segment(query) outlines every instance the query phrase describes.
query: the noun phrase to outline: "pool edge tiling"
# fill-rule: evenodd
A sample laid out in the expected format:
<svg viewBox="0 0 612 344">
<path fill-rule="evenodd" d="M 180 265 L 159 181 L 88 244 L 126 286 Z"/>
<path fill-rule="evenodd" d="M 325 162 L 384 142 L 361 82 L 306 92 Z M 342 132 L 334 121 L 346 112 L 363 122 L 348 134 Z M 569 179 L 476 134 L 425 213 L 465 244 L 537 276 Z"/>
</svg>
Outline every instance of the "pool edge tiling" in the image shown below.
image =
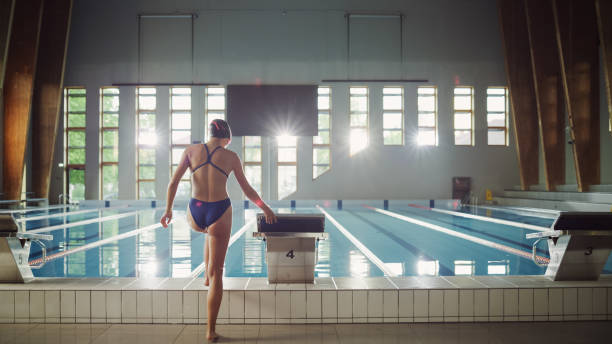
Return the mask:
<svg viewBox="0 0 612 344">
<path fill-rule="evenodd" d="M 612 320 L 612 275 L 602 275 L 599 281 L 571 281 L 555 282 L 543 276 L 473 276 L 345 278 L 339 277 L 317 278 L 315 284 L 268 284 L 266 278 L 224 278 L 225 291 L 218 319 L 219 324 L 393 323 L 432 322 L 562 321 L 587 320 Z M 129 278 L 85 278 L 81 279 L 61 278 L 39 278 L 28 284 L 0 284 L 0 323 L 171 323 L 200 324 L 206 323 L 206 302 L 207 290 L 201 278 Z"/>
</svg>

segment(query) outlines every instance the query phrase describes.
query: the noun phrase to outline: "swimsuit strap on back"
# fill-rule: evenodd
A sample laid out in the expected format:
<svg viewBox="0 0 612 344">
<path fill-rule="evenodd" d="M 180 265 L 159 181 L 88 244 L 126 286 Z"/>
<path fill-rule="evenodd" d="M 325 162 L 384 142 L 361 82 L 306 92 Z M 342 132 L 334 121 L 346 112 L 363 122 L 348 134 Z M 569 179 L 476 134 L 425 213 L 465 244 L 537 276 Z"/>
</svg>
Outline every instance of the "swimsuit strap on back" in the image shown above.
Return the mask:
<svg viewBox="0 0 612 344">
<path fill-rule="evenodd" d="M 205 162 L 197 166 L 192 172 L 193 174 L 198 169 L 203 166 L 209 164 L 214 167 L 221 172 L 227 177 L 229 177 L 228 173 L 227 173 L 222 169 L 218 166 L 213 163 L 211 159 L 213 154 L 222 146 L 218 146 L 211 152 L 209 152 L 209 150 L 206 144 L 204 144 L 205 150 L 206 150 L 207 158 Z"/>
</svg>

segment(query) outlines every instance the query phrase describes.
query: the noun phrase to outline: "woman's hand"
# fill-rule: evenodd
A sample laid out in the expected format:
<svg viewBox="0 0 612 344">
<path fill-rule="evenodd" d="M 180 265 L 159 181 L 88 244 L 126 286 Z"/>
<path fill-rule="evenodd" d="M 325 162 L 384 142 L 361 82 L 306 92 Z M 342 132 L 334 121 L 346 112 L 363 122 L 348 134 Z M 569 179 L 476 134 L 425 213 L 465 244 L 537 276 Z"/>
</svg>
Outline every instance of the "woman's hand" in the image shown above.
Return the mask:
<svg viewBox="0 0 612 344">
<path fill-rule="evenodd" d="M 166 211 L 160 220 L 161 225 L 165 228 L 167 228 L 170 223 L 172 219 L 172 211 Z"/>
<path fill-rule="evenodd" d="M 266 219 L 266 223 L 270 224 L 275 223 L 277 222 L 277 218 L 273 211 L 269 208 L 266 209 L 262 211 L 264 211 L 264 215 Z"/>
</svg>

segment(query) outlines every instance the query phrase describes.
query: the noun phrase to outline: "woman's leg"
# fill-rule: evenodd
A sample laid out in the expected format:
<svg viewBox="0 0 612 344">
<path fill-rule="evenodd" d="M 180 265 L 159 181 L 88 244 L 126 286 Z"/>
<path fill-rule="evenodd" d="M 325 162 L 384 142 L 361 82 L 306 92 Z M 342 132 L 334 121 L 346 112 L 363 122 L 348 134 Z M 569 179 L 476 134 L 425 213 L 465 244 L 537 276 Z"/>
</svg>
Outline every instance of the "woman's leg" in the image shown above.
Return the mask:
<svg viewBox="0 0 612 344">
<path fill-rule="evenodd" d="M 207 272 L 210 282 L 210 287 L 208 291 L 207 305 L 208 315 L 208 325 L 207 337 L 210 341 L 216 339 L 218 336 L 215 331 L 216 322 L 221 302 L 223 290 L 222 279 L 224 262 L 231 231 L 232 209 L 230 206 L 219 219 L 208 228 L 208 237 L 209 243 L 208 247 L 209 255 L 209 263 Z"/>
<path fill-rule="evenodd" d="M 210 244 L 209 235 L 206 235 L 205 239 L 204 250 L 204 254 L 205 274 L 205 280 L 204 284 L 205 286 L 209 286 L 209 277 L 208 273 L 209 267 L 209 246 Z"/>
</svg>

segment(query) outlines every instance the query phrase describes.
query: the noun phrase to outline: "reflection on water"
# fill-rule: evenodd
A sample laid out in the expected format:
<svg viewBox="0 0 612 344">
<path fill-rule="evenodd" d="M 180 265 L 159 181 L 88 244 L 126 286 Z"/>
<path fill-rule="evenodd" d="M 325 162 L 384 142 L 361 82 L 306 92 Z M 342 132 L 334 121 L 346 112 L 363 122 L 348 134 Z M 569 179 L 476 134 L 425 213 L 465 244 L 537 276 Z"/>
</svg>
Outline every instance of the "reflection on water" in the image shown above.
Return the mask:
<svg viewBox="0 0 612 344">
<path fill-rule="evenodd" d="M 171 260 L 170 264 L 171 270 L 171 277 L 188 277 L 191 273 L 191 259 L 192 254 L 191 241 L 191 229 L 186 221 L 182 220 L 185 216 L 184 212 L 180 212 L 169 230 L 171 236 L 169 240 L 172 243 L 170 247 L 171 251 Z"/>
<path fill-rule="evenodd" d="M 418 260 L 417 263 L 417 271 L 418 275 L 423 276 L 438 276 L 439 274 L 439 261 L 437 260 Z"/>
<path fill-rule="evenodd" d="M 370 275 L 370 263 L 366 257 L 358 250 L 351 250 L 349 253 L 350 275 L 353 277 L 366 277 Z"/>
<path fill-rule="evenodd" d="M 136 277 L 157 277 L 158 267 L 156 256 L 156 239 L 158 231 L 145 231 L 138 236 L 136 242 L 136 250 L 137 254 L 136 267 Z M 137 225 L 139 227 L 145 226 L 152 223 L 150 220 L 151 214 L 139 214 Z"/>
<path fill-rule="evenodd" d="M 511 272 L 509 267 L 510 263 L 508 260 L 500 260 L 498 261 L 488 261 L 487 272 L 487 274 L 492 275 L 507 275 Z"/>
<path fill-rule="evenodd" d="M 475 261 L 473 260 L 455 260 L 454 263 L 454 271 L 455 275 L 466 275 L 470 276 L 475 274 Z"/>
</svg>

